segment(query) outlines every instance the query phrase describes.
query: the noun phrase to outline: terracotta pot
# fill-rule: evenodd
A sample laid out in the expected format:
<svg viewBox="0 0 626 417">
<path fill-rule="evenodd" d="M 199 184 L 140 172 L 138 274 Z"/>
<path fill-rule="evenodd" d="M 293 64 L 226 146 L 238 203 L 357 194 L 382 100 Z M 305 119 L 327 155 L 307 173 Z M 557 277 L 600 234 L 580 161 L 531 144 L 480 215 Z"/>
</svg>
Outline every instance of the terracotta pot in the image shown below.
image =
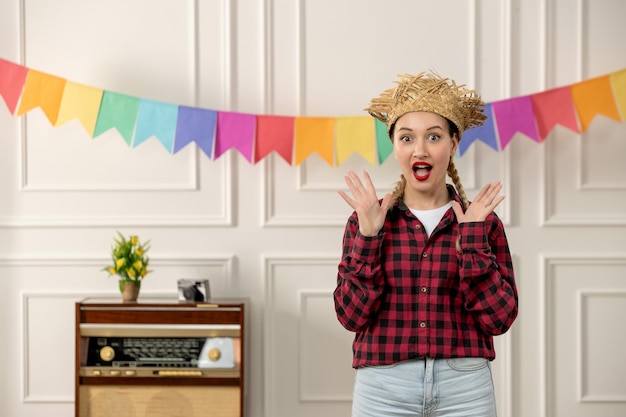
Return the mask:
<svg viewBox="0 0 626 417">
<path fill-rule="evenodd" d="M 138 297 L 140 288 L 137 284 L 133 282 L 126 281 L 120 284 L 120 288 L 123 302 L 136 302 Z"/>
</svg>

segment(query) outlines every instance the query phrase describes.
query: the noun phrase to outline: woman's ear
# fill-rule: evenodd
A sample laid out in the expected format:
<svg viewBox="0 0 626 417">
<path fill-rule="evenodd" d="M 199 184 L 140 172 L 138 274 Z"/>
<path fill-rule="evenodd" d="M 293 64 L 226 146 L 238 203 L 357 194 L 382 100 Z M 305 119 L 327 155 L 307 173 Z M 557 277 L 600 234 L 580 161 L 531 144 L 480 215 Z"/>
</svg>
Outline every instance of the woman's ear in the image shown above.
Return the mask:
<svg viewBox="0 0 626 417">
<path fill-rule="evenodd" d="M 455 134 L 452 136 L 453 147 L 452 145 L 450 157 L 453 157 L 455 154 L 457 150 L 459 142 L 458 134 L 457 133 L 453 133 Z"/>
</svg>

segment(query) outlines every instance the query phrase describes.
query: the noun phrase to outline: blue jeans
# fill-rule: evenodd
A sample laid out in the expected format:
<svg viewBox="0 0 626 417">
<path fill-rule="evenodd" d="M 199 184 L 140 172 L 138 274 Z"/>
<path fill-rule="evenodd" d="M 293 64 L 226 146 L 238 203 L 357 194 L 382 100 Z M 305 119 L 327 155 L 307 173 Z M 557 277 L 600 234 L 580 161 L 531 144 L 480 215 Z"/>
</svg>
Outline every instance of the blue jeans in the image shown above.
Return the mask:
<svg viewBox="0 0 626 417">
<path fill-rule="evenodd" d="M 496 417 L 496 408 L 491 366 L 488 360 L 482 358 L 431 359 L 430 358 L 405 361 L 390 365 L 375 366 L 358 368 L 356 372 L 353 396 L 352 417 L 426 417 Z"/>
</svg>

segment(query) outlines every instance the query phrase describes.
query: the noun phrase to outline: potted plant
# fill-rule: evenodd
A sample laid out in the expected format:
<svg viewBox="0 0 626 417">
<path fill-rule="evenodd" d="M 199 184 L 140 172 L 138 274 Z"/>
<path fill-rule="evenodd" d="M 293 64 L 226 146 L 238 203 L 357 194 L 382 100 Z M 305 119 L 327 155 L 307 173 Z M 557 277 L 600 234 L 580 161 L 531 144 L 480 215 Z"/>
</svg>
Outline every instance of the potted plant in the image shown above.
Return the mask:
<svg viewBox="0 0 626 417">
<path fill-rule="evenodd" d="M 137 236 L 133 235 L 126 237 L 118 231 L 118 238 L 114 238 L 114 243 L 111 250 L 112 265 L 104 267 L 103 270 L 109 273 L 109 277 L 115 275 L 118 277 L 119 289 L 122 295 L 123 301 L 136 301 L 141 286 L 141 282 L 148 273 L 153 271 L 148 270 L 149 260 L 147 253 L 150 248 L 150 240 L 142 244 Z"/>
</svg>

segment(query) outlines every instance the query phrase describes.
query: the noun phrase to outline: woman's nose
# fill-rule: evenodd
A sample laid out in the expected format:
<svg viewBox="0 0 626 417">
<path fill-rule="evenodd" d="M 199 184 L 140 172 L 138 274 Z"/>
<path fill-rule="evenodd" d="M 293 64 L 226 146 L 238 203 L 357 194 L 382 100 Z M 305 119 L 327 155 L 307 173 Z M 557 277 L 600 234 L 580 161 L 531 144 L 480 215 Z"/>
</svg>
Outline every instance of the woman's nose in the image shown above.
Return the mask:
<svg viewBox="0 0 626 417">
<path fill-rule="evenodd" d="M 422 156 L 426 155 L 426 150 L 425 143 L 424 141 L 420 139 L 416 139 L 414 143 L 414 155 L 418 156 Z"/>
</svg>

